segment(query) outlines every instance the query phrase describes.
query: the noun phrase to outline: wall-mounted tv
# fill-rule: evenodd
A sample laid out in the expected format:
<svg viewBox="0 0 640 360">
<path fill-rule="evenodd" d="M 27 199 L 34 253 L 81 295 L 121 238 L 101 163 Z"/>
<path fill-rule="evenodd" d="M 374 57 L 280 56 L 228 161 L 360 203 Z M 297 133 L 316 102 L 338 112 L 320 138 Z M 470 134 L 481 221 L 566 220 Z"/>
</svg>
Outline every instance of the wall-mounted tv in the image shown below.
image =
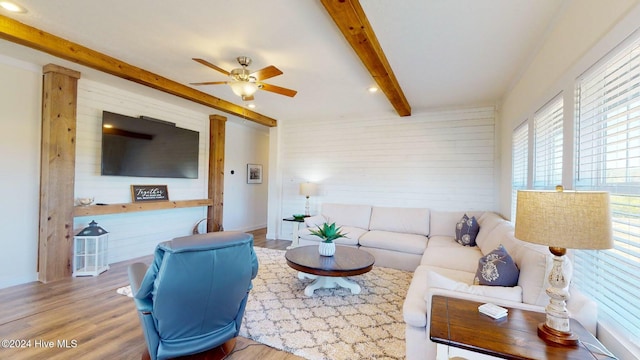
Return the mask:
<svg viewBox="0 0 640 360">
<path fill-rule="evenodd" d="M 177 127 L 173 123 L 144 117 L 137 118 L 103 111 L 102 124 L 102 150 L 101 175 L 141 177 L 183 178 L 198 178 L 199 132 Z"/>
</svg>

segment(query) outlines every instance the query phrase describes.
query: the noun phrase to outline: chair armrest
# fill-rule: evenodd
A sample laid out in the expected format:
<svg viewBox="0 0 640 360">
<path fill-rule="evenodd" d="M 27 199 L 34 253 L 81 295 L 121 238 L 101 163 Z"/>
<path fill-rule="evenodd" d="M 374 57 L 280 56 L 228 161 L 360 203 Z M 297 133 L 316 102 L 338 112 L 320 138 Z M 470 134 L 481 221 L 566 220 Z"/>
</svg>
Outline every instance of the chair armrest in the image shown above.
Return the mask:
<svg viewBox="0 0 640 360">
<path fill-rule="evenodd" d="M 153 304 L 151 298 L 146 298 L 140 299 L 136 297 L 137 294 L 140 288 L 140 286 L 146 274 L 147 270 L 147 266 L 142 263 L 133 263 L 128 268 L 128 274 L 132 292 L 133 297 L 137 310 L 143 315 L 150 314 L 153 308 Z"/>
</svg>

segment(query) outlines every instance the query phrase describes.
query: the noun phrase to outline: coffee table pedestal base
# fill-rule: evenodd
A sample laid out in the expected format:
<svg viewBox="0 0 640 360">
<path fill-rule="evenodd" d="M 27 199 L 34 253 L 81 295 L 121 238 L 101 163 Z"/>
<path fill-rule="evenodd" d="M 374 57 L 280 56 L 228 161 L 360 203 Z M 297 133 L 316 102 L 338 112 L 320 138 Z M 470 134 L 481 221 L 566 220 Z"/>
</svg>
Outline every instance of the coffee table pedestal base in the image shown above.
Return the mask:
<svg viewBox="0 0 640 360">
<path fill-rule="evenodd" d="M 355 282 L 347 279 L 343 277 L 334 277 L 320 276 L 309 274 L 302 272 L 298 272 L 298 278 L 302 280 L 307 279 L 314 279 L 314 281 L 306 287 L 304 292 L 306 296 L 313 296 L 315 290 L 323 288 L 335 288 L 339 286 L 350 290 L 352 294 L 359 294 L 361 291 L 361 287 Z"/>
</svg>

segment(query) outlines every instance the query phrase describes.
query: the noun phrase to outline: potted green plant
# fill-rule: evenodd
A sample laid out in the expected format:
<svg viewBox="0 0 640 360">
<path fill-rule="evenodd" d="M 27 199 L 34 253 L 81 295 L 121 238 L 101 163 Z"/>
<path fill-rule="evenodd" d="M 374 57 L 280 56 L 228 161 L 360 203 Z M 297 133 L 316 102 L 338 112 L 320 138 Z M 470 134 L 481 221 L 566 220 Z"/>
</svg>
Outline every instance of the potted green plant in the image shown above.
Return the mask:
<svg viewBox="0 0 640 360">
<path fill-rule="evenodd" d="M 325 256 L 333 256 L 335 253 L 335 244 L 333 241 L 339 238 L 347 237 L 342 231 L 342 228 L 336 226 L 335 222 L 331 224 L 325 223 L 321 226 L 317 225 L 317 229 L 311 230 L 310 229 L 310 233 L 319 237 L 323 240 L 322 241 L 319 246 L 319 251 L 320 255 Z"/>
</svg>

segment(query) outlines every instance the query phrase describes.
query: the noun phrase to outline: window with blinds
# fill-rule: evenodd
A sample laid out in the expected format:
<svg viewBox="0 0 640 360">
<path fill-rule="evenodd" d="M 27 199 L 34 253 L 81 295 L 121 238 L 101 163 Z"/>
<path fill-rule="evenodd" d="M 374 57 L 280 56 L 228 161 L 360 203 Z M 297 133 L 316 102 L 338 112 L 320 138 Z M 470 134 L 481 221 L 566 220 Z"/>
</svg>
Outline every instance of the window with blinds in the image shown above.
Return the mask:
<svg viewBox="0 0 640 360">
<path fill-rule="evenodd" d="M 632 44 L 619 51 L 605 62 L 598 65 L 578 79 L 576 86 L 576 161 L 575 190 L 605 190 L 610 192 L 612 212 L 614 249 L 601 251 L 576 251 L 573 283 L 599 303 L 599 312 L 606 320 L 613 321 L 632 343 L 640 343 L 640 43 L 640 38 Z"/>
<path fill-rule="evenodd" d="M 513 131 L 512 138 L 512 189 L 511 220 L 515 222 L 515 217 L 517 198 L 517 191 L 527 189 L 528 167 L 528 122 L 525 122 Z"/>
<path fill-rule="evenodd" d="M 562 184 L 563 130 L 563 99 L 561 93 L 534 114 L 534 137 L 533 180 L 532 189 L 555 189 L 556 185 Z"/>
</svg>

